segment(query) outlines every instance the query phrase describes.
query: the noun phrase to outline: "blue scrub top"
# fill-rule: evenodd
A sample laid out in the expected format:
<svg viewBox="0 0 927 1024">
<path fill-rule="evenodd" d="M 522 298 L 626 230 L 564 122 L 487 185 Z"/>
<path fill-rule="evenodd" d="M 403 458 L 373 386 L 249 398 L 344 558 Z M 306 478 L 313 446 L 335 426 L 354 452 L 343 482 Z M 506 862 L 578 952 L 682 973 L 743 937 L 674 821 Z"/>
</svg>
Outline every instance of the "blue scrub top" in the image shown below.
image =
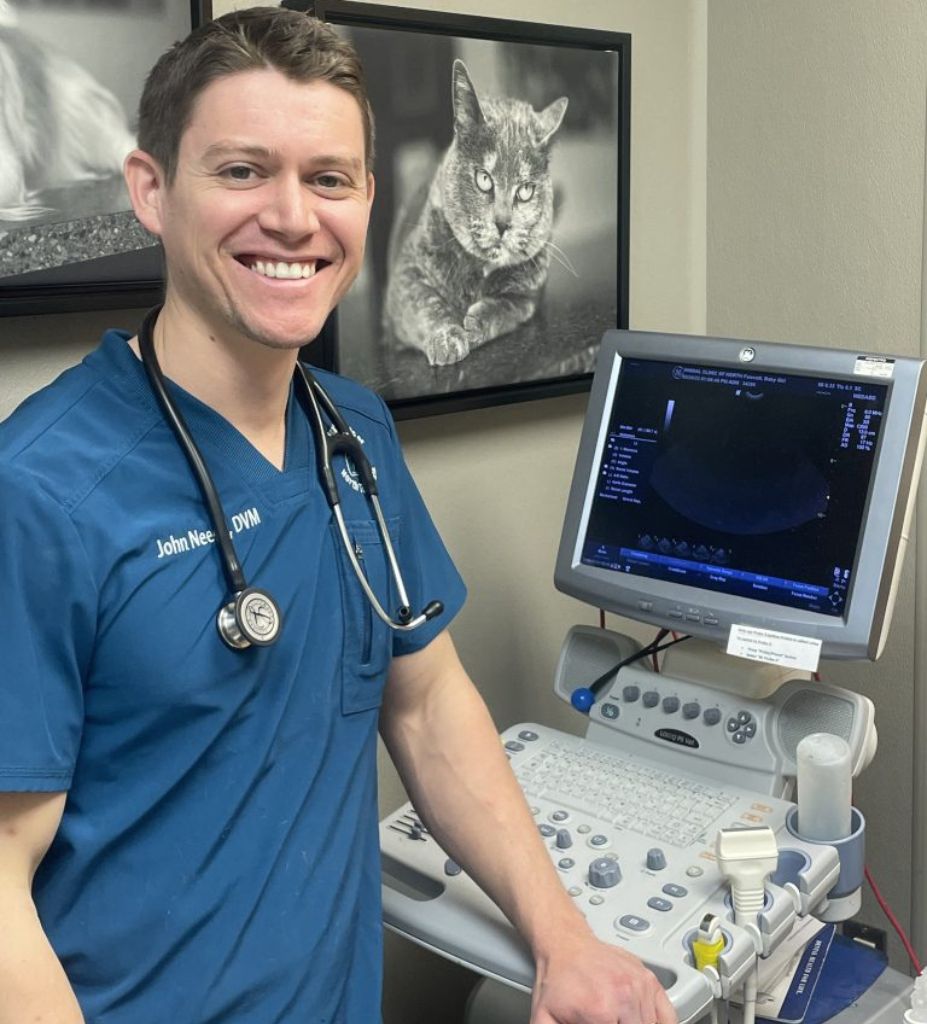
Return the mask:
<svg viewBox="0 0 927 1024">
<path fill-rule="evenodd" d="M 440 599 L 445 613 L 411 633 L 393 633 L 373 615 L 351 570 L 319 485 L 311 430 L 295 399 L 288 404 L 285 467 L 278 472 L 229 422 L 176 386 L 171 389 L 214 478 L 248 583 L 271 591 L 283 611 L 282 636 L 274 646 L 233 652 L 218 637 L 215 618 L 227 588 L 202 495 L 122 333 L 111 331 L 85 361 L 26 402 L 0 429 L 0 791 L 69 791 L 61 827 L 36 877 L 34 893 L 41 921 L 73 985 L 88 1024 L 237 1024 L 369 1024 L 378 1019 L 382 961 L 376 785 L 377 714 L 390 658 L 420 649 L 446 627 L 466 593 L 404 464 L 388 412 L 379 398 L 343 377 L 319 375 L 377 468 L 380 494 L 414 609 Z M 338 459 L 342 500 L 352 539 L 376 593 L 398 603 L 365 497 L 348 464 Z"/>
</svg>

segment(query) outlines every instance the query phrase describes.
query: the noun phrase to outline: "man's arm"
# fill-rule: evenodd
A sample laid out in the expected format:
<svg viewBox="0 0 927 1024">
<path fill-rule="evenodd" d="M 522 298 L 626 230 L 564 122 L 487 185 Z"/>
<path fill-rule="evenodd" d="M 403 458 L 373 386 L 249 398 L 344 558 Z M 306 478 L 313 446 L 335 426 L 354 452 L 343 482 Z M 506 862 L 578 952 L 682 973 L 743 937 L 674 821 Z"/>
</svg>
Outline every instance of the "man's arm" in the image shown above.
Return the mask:
<svg viewBox="0 0 927 1024">
<path fill-rule="evenodd" d="M 0 919 L 3 923 L 0 929 L 0 1024 L 22 1024 L 27 1021 L 45 1024 L 83 1024 L 82 1014 L 66 976 L 43 931 L 31 895 L 31 887 L 35 871 L 48 849 L 60 823 L 66 797 L 64 793 L 0 793 Z"/>
<path fill-rule="evenodd" d="M 631 954 L 597 940 L 561 884 L 504 752 L 488 710 L 459 661 L 449 635 L 444 632 L 420 652 L 394 659 L 389 674 L 379 729 L 415 806 L 442 847 L 461 864 L 500 907 L 529 944 L 537 964 L 531 1024 L 674 1024 L 676 1016 L 658 980 Z"/>
</svg>

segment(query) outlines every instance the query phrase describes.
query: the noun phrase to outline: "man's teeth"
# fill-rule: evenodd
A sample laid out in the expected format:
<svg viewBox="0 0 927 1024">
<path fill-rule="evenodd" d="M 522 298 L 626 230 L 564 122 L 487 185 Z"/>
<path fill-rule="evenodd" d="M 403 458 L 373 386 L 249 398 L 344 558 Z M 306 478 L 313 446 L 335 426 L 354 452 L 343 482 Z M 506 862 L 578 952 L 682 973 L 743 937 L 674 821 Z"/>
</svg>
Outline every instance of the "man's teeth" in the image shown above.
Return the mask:
<svg viewBox="0 0 927 1024">
<path fill-rule="evenodd" d="M 315 275 L 316 269 L 315 261 L 308 263 L 292 263 L 255 260 L 250 269 L 263 276 L 281 279 L 292 279 L 309 278 Z"/>
</svg>

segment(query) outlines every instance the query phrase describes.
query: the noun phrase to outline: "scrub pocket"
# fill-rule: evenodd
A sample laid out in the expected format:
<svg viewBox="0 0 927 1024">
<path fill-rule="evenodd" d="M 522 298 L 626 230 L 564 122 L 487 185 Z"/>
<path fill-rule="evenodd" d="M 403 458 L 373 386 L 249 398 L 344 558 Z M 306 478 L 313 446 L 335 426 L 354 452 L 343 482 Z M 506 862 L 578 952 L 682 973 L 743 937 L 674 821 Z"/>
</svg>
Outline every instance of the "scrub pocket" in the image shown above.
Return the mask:
<svg viewBox="0 0 927 1024">
<path fill-rule="evenodd" d="M 338 556 L 343 615 L 342 685 L 342 713 L 349 714 L 379 708 L 392 649 L 392 631 L 373 610 L 357 578 L 343 544 L 336 523 L 330 525 Z M 346 527 L 362 570 L 379 601 L 387 612 L 394 614 L 398 602 L 387 557 L 376 523 L 371 520 L 346 522 Z M 398 519 L 387 520 L 394 547 L 398 545 Z"/>
</svg>

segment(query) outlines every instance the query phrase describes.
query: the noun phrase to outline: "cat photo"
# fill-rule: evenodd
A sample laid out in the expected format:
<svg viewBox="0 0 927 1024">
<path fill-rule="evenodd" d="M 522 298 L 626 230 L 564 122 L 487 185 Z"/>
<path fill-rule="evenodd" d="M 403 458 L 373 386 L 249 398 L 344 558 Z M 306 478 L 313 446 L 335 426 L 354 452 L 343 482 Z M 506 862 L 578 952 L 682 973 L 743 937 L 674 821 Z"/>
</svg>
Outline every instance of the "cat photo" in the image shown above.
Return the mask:
<svg viewBox="0 0 927 1024">
<path fill-rule="evenodd" d="M 136 143 L 118 99 L 77 62 L 48 43 L 30 35 L 16 24 L 16 17 L 8 2 L 0 0 L 0 221 L 29 221 L 51 213 L 41 194 L 70 184 L 120 175 L 123 159 Z"/>
<path fill-rule="evenodd" d="M 455 365 L 485 344 L 510 333 L 536 315 L 547 279 L 552 254 L 562 260 L 552 238 L 555 209 L 555 192 L 550 169 L 551 152 L 569 103 L 563 95 L 538 111 L 522 99 L 479 95 L 463 60 L 455 59 L 452 66 L 453 138 L 430 181 L 426 181 L 397 214 L 389 242 L 389 271 L 384 304 L 384 323 L 398 345 L 421 352 L 431 367 Z"/>
</svg>

